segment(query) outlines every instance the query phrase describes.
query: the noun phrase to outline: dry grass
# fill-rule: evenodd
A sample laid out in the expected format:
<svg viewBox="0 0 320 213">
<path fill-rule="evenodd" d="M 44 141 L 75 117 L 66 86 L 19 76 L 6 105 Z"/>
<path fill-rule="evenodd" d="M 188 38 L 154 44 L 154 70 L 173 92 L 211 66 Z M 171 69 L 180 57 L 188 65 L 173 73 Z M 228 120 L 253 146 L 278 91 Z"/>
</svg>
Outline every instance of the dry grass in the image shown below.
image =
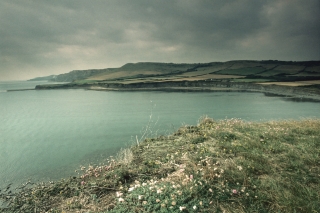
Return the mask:
<svg viewBox="0 0 320 213">
<path fill-rule="evenodd" d="M 312 80 L 308 81 L 304 81 L 288 82 L 270 82 L 258 83 L 256 84 L 269 85 L 273 85 L 290 86 L 294 87 L 299 86 L 304 86 L 320 84 L 320 80 Z"/>
<path fill-rule="evenodd" d="M 148 139 L 128 150 L 123 150 L 116 159 L 111 158 L 106 165 L 92 166 L 81 168 L 83 173 L 77 178 L 40 186 L 16 194 L 11 209 L 3 212 L 60 212 L 129 212 L 246 212 L 317 212 L 320 208 L 320 169 L 319 165 L 320 145 L 320 121 L 309 119 L 298 121 L 274 121 L 259 123 L 247 122 L 237 119 L 233 119 L 216 121 L 205 116 L 199 120 L 198 126 L 183 126 L 171 135 Z"/>
</svg>

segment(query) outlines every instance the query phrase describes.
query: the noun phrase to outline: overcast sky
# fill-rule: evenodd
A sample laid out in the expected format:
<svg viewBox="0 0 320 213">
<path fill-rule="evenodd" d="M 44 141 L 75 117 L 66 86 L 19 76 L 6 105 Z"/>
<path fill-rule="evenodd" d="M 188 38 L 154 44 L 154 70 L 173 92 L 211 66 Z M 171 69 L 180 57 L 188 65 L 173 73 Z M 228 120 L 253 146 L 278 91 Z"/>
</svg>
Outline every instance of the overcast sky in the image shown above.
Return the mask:
<svg viewBox="0 0 320 213">
<path fill-rule="evenodd" d="M 151 62 L 196 63 L 245 59 L 256 60 L 266 60 L 270 59 L 295 61 L 310 60 L 320 60 L 320 0 L 314 0 L 89 0 L 0 0 L 0 80 L 18 80 L 54 74 L 58 74 L 80 69 L 96 69 L 114 67 L 119 67 L 129 62 Z"/>
</svg>

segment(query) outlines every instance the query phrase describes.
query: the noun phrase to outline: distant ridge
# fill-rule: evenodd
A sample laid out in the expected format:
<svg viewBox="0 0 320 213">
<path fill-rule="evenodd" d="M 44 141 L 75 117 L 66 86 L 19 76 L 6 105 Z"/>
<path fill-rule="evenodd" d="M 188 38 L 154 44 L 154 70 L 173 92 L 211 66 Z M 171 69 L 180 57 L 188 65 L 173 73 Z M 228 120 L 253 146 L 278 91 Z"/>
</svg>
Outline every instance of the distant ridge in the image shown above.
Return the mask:
<svg viewBox="0 0 320 213">
<path fill-rule="evenodd" d="M 252 60 L 232 60 L 234 61 L 221 62 L 199 63 L 188 64 L 186 63 L 171 63 L 149 62 L 128 63 L 118 68 L 93 69 L 83 70 L 74 70 L 70 72 L 58 75 L 52 75 L 30 79 L 30 81 L 40 81 L 44 80 L 56 82 L 72 82 L 84 80 L 93 81 L 101 81 L 120 80 L 136 78 L 139 79 L 143 78 L 147 79 L 148 78 L 182 75 L 192 77 L 207 74 L 240 75 L 245 76 L 249 76 L 252 78 L 270 78 L 270 76 L 281 76 L 298 77 L 308 79 L 313 77 L 318 78 L 320 77 L 320 61 L 289 61 L 267 60 L 258 61 Z"/>
</svg>

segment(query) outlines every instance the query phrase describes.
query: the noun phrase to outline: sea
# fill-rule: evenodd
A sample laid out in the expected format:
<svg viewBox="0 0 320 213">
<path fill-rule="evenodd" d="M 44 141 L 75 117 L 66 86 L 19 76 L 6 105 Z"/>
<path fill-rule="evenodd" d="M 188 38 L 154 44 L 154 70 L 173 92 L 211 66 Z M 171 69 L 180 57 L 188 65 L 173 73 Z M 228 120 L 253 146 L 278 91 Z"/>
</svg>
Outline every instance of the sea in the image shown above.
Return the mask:
<svg viewBox="0 0 320 213">
<path fill-rule="evenodd" d="M 77 175 L 75 170 L 79 170 L 80 166 L 97 165 L 105 163 L 110 156 L 115 156 L 119 150 L 136 144 L 136 140 L 142 140 L 146 137 L 154 137 L 171 134 L 183 125 L 196 125 L 202 116 L 208 116 L 216 120 L 236 118 L 248 121 L 255 121 L 259 122 L 284 119 L 293 120 L 312 118 L 320 118 L 320 103 L 301 99 L 291 99 L 287 97 L 269 95 L 256 92 L 178 92 L 156 91 L 98 91 L 79 89 L 36 90 L 19 90 L 23 89 L 33 89 L 36 85 L 47 84 L 49 82 L 19 81 L 0 82 L 0 189 L 10 184 L 17 186 L 28 181 L 35 182 L 50 181 Z"/>
</svg>

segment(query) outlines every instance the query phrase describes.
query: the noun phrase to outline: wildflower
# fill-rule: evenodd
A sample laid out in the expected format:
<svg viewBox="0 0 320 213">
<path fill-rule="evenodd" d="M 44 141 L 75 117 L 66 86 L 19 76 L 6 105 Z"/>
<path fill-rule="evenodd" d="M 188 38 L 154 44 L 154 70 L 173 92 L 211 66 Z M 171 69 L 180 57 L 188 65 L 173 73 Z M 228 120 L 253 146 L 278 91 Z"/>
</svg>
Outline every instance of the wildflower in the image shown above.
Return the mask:
<svg viewBox="0 0 320 213">
<path fill-rule="evenodd" d="M 245 191 L 245 187 L 244 186 L 241 190 L 241 192 L 244 192 Z"/>
<path fill-rule="evenodd" d="M 190 175 L 190 179 L 193 179 L 193 175 Z"/>
<path fill-rule="evenodd" d="M 147 203 L 147 201 L 143 201 L 143 204 L 146 205 Z"/>
<path fill-rule="evenodd" d="M 134 187 L 130 187 L 128 190 L 128 192 L 130 192 L 134 190 Z"/>
<path fill-rule="evenodd" d="M 212 194 L 213 190 L 210 188 L 209 189 L 209 190 Z"/>
<path fill-rule="evenodd" d="M 201 207 L 203 203 L 202 202 L 201 200 L 199 203 Z"/>
<path fill-rule="evenodd" d="M 146 186 L 148 184 L 146 183 L 142 183 L 142 186 Z"/>
<path fill-rule="evenodd" d="M 173 206 L 177 205 L 176 204 L 175 200 L 174 202 L 173 200 L 171 204 L 173 205 L 171 206 Z"/>
<path fill-rule="evenodd" d="M 159 203 L 160 201 L 160 199 L 156 199 L 156 202 Z"/>
<path fill-rule="evenodd" d="M 162 193 L 162 190 L 161 189 L 157 189 L 157 193 L 160 194 Z"/>
<path fill-rule="evenodd" d="M 242 166 L 237 166 L 237 167 L 239 170 L 240 171 L 243 169 Z"/>
<path fill-rule="evenodd" d="M 194 205 L 193 208 L 194 210 L 198 208 Z"/>
<path fill-rule="evenodd" d="M 246 193 L 246 196 L 249 196 L 249 193 Z"/>
<path fill-rule="evenodd" d="M 143 195 L 139 195 L 138 198 L 140 201 L 143 197 Z"/>
<path fill-rule="evenodd" d="M 81 181 L 81 185 L 85 185 L 85 182 L 83 181 Z"/>
<path fill-rule="evenodd" d="M 120 197 L 124 194 L 123 193 L 119 192 L 116 192 L 116 197 Z"/>
<path fill-rule="evenodd" d="M 124 199 L 123 198 L 119 198 L 118 201 L 120 202 L 124 202 Z"/>
<path fill-rule="evenodd" d="M 166 204 L 162 203 L 161 206 L 162 207 L 166 207 Z"/>
<path fill-rule="evenodd" d="M 237 190 L 235 189 L 233 189 L 232 192 L 233 194 L 237 194 Z"/>
<path fill-rule="evenodd" d="M 180 211 L 182 211 L 186 209 L 186 207 L 181 206 L 179 207 Z"/>
</svg>

